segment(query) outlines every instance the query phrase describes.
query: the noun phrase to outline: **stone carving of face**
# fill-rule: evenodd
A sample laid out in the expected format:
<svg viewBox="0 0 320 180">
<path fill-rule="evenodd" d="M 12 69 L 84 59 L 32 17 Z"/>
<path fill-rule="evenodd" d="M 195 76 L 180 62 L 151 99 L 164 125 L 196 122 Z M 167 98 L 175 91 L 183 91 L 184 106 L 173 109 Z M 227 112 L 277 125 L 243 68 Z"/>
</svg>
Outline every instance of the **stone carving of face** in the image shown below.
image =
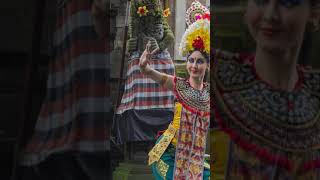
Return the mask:
<svg viewBox="0 0 320 180">
<path fill-rule="evenodd" d="M 148 11 L 148 16 L 144 17 L 142 20 L 141 24 L 140 24 L 143 30 L 142 32 L 147 36 L 155 38 L 158 41 L 162 39 L 164 35 L 164 30 L 162 22 L 161 15 L 159 15 L 159 13 L 162 14 L 162 11 L 158 11 L 162 9 L 157 0 L 156 3 L 150 0 L 137 0 L 143 3 L 147 7 Z"/>
<path fill-rule="evenodd" d="M 158 41 L 160 41 L 163 37 L 164 35 L 164 31 L 163 24 L 159 22 L 157 23 L 152 23 L 152 25 L 145 27 L 146 29 L 145 33 L 146 35 L 154 38 Z"/>
</svg>

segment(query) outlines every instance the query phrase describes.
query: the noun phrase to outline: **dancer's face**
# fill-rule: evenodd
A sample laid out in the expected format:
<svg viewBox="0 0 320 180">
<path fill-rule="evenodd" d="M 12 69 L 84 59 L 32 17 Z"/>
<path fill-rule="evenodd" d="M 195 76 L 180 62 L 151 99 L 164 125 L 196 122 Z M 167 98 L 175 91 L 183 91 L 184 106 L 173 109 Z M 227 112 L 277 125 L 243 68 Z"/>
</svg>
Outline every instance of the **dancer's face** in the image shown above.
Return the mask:
<svg viewBox="0 0 320 180">
<path fill-rule="evenodd" d="M 250 32 L 257 44 L 257 46 L 263 48 L 277 52 L 281 52 L 290 49 L 301 46 L 306 26 L 306 25 L 311 19 L 311 9 L 310 0 L 248 0 L 248 4 L 247 9 L 245 16 L 245 20 L 248 26 Z"/>
<path fill-rule="evenodd" d="M 186 68 L 190 76 L 190 78 L 198 78 L 203 80 L 204 74 L 205 76 L 206 71 L 209 67 L 209 65 L 206 58 L 204 57 L 200 51 L 195 51 L 188 57 L 187 62 Z"/>
</svg>

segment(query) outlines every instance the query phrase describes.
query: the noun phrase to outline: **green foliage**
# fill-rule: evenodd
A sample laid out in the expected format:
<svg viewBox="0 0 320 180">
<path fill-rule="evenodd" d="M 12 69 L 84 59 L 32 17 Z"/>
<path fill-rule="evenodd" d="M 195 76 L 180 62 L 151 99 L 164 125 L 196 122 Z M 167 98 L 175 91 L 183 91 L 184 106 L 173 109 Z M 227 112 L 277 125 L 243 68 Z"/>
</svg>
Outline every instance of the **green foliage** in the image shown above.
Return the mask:
<svg viewBox="0 0 320 180">
<path fill-rule="evenodd" d="M 138 1 L 134 1 L 134 8 L 131 8 L 131 15 L 139 17 L 140 16 L 136 13 L 139 7 L 146 6 L 148 11 L 149 11 L 147 15 L 148 16 L 151 16 L 161 18 L 163 17 L 163 11 L 157 1 L 158 0 L 148 0 L 146 4 L 146 2 Z M 150 8 L 151 6 L 149 5 L 153 5 L 154 7 L 155 8 Z M 146 16 L 142 16 L 139 18 L 145 18 Z"/>
<path fill-rule="evenodd" d="M 185 62 L 181 63 L 179 62 L 175 62 L 175 70 L 176 76 L 184 78 L 187 78 L 188 76 L 188 74 L 186 68 L 186 64 Z"/>
</svg>

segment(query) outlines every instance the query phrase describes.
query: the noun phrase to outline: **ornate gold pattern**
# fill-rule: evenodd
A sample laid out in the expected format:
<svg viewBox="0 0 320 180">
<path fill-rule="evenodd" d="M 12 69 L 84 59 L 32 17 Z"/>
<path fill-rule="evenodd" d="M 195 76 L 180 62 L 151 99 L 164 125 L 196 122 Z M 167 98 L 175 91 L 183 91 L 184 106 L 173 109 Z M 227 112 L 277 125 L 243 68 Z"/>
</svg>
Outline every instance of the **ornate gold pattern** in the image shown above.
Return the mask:
<svg viewBox="0 0 320 180">
<path fill-rule="evenodd" d="M 149 153 L 149 157 L 148 164 L 150 165 L 155 162 L 158 161 L 169 145 L 174 136 L 177 129 L 173 128 L 171 124 L 170 124 L 168 129 L 165 132 L 162 138 L 152 149 Z"/>
<path fill-rule="evenodd" d="M 180 129 L 178 137 L 178 142 L 176 148 L 175 160 L 175 164 L 174 179 L 200 179 L 203 174 L 204 159 L 205 147 L 205 140 L 207 132 L 209 125 L 209 116 L 207 117 L 198 116 L 198 115 L 187 110 L 182 112 L 181 116 L 180 125 Z"/>
<path fill-rule="evenodd" d="M 251 176 L 251 179 L 263 179 L 258 176 L 270 171 L 265 167 L 277 167 L 276 174 L 283 174 L 283 179 L 300 179 L 298 173 L 303 174 L 303 179 L 308 179 L 304 175 L 309 169 L 313 170 L 316 167 L 313 162 L 318 162 L 320 155 L 319 151 L 320 147 L 320 138 L 319 134 L 320 126 L 320 96 L 314 92 L 320 92 L 320 72 L 309 72 L 302 68 L 297 67 L 300 80 L 293 91 L 286 91 L 278 90 L 266 83 L 255 75 L 254 60 L 238 59 L 241 61 L 218 59 L 213 76 L 215 82 L 212 88 L 216 90 L 213 96 L 215 104 L 215 110 L 219 115 L 218 122 L 227 130 L 231 130 L 230 137 L 238 137 L 231 143 L 227 140 L 220 139 L 219 144 L 213 145 L 231 149 L 227 155 L 230 160 L 226 161 L 229 165 L 227 169 L 222 162 L 226 155 L 222 153 L 215 153 L 216 162 L 213 165 L 215 170 L 214 174 L 219 175 L 228 175 L 228 177 L 236 177 L 243 180 L 236 171 L 239 166 L 250 167 L 248 173 L 255 172 L 258 168 L 261 173 L 257 173 L 255 177 Z M 237 146 L 230 148 L 222 143 L 237 144 Z M 264 154 L 254 153 L 256 148 Z M 276 161 L 269 160 L 265 161 L 265 157 L 275 159 Z M 279 163 L 278 158 L 285 161 L 285 163 Z"/>
<path fill-rule="evenodd" d="M 169 126 L 167 130 L 164 133 L 161 139 L 152 149 L 148 154 L 149 156 L 148 164 L 150 165 L 160 159 L 162 155 L 168 147 L 169 145 L 173 140 L 176 133 L 179 128 L 179 121 L 178 122 L 176 121 L 181 119 L 180 118 L 182 109 L 182 105 L 180 103 L 176 103 L 175 109 L 174 120 Z M 179 116 L 179 119 L 178 118 Z"/>
<path fill-rule="evenodd" d="M 156 166 L 157 170 L 158 170 L 160 175 L 161 175 L 163 179 L 166 179 L 166 175 L 169 168 L 169 165 L 165 163 L 165 162 L 160 159 L 157 163 Z"/>
<path fill-rule="evenodd" d="M 206 83 L 204 83 L 204 86 L 202 90 L 199 90 L 192 88 L 189 82 L 190 81 L 184 80 L 186 79 L 177 78 L 176 83 L 176 91 L 179 97 L 186 105 L 194 109 L 196 109 L 205 112 L 209 112 L 210 110 L 210 85 Z"/>
<path fill-rule="evenodd" d="M 202 167 L 194 164 L 191 164 L 190 167 L 190 171 L 191 173 L 196 175 L 200 174 L 202 169 L 199 167 Z"/>
<path fill-rule="evenodd" d="M 233 60 L 228 61 L 219 59 L 215 69 L 214 78 L 217 83 L 213 86 L 216 90 L 213 97 L 222 118 L 228 126 L 236 131 L 244 137 L 250 135 L 250 141 L 256 144 L 267 144 L 271 147 L 282 151 L 294 153 L 309 153 L 310 150 L 319 150 L 320 138 L 316 133 L 320 130 L 320 110 L 319 112 L 320 97 L 316 96 L 311 93 L 319 88 L 313 82 L 319 82 L 320 78 L 320 73 L 314 72 L 302 72 L 303 80 L 303 85 L 291 92 L 274 90 L 265 83 L 255 77 L 252 69 L 253 63 L 243 63 Z M 314 157 L 319 156 L 315 152 Z"/>
</svg>

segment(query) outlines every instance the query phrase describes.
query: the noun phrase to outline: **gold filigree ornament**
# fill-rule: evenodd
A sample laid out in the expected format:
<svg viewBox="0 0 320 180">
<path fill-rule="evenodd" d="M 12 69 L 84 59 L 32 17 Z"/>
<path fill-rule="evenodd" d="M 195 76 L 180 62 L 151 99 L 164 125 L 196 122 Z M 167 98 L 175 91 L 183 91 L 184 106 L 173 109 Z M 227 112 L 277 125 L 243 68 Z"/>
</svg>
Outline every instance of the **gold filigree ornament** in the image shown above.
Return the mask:
<svg viewBox="0 0 320 180">
<path fill-rule="evenodd" d="M 166 179 L 166 175 L 169 168 L 169 165 L 165 163 L 165 162 L 160 159 L 156 165 L 156 167 L 159 173 L 163 179 Z"/>
</svg>

